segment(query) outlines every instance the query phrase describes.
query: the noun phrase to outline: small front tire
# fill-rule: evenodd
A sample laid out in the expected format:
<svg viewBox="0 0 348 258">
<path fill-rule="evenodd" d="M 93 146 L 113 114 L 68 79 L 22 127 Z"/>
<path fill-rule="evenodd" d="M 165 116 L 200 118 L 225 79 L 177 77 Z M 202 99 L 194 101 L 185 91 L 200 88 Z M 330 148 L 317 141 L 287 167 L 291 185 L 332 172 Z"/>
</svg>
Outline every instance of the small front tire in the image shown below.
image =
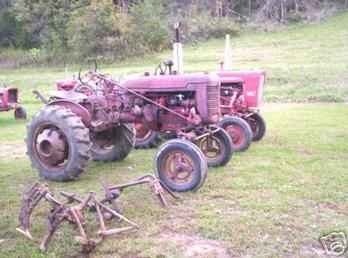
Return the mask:
<svg viewBox="0 0 348 258">
<path fill-rule="evenodd" d="M 173 191 L 182 192 L 197 190 L 203 185 L 207 175 L 208 166 L 204 156 L 200 149 L 196 145 L 186 140 L 174 139 L 168 141 L 162 145 L 160 147 L 156 155 L 155 160 L 156 174 L 167 187 Z"/>
<path fill-rule="evenodd" d="M 233 147 L 231 138 L 227 132 L 222 128 L 218 128 L 218 131 L 212 135 L 205 137 L 197 142 L 197 145 L 201 150 L 205 156 L 209 167 L 214 167 L 223 166 L 227 164 L 231 160 L 233 153 Z"/>
<path fill-rule="evenodd" d="M 249 124 L 252 130 L 253 134 L 253 141 L 260 141 L 265 136 L 266 130 L 266 123 L 263 117 L 258 113 L 254 113 L 246 118 L 247 123 Z"/>
<path fill-rule="evenodd" d="M 249 148 L 252 141 L 252 137 L 253 137 L 252 131 L 248 123 L 244 120 L 238 117 L 234 117 L 230 116 L 232 117 L 226 117 L 222 119 L 219 123 L 219 126 L 225 129 L 231 137 L 234 150 L 235 151 L 240 152 L 245 151 Z"/>
</svg>

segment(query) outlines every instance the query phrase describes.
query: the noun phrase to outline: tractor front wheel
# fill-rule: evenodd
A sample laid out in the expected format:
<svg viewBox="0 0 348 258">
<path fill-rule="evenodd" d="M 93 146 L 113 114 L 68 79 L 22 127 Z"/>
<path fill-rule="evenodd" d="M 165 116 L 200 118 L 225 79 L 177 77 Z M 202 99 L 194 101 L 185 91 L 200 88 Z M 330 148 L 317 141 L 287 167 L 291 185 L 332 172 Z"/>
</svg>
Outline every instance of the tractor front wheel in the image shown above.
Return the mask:
<svg viewBox="0 0 348 258">
<path fill-rule="evenodd" d="M 186 140 L 174 139 L 168 141 L 161 146 L 160 147 L 155 158 L 156 174 L 165 185 L 173 191 L 184 192 L 199 189 L 203 184 L 207 175 L 208 166 L 204 156 L 200 149 L 196 145 Z"/>
<path fill-rule="evenodd" d="M 245 151 L 249 148 L 252 141 L 253 134 L 251 129 L 248 123 L 242 119 L 238 117 L 226 117 L 219 122 L 219 126 L 225 129 L 231 137 L 234 151 L 241 152 L 241 151 Z"/>
<path fill-rule="evenodd" d="M 254 113 L 254 114 L 246 118 L 247 123 L 250 125 L 253 135 L 253 141 L 259 141 L 265 136 L 266 130 L 266 123 L 262 116 L 258 113 Z"/>
<path fill-rule="evenodd" d="M 27 128 L 27 137 L 26 141 L 27 149 L 27 153 L 31 161 L 33 167 L 39 171 L 40 176 L 53 181 L 68 181 L 77 178 L 83 171 L 89 159 L 89 152 L 90 144 L 89 131 L 82 122 L 81 118 L 69 110 L 58 106 L 46 106 L 34 116 Z"/>
<path fill-rule="evenodd" d="M 207 136 L 203 138 L 197 142 L 197 146 L 201 149 L 207 161 L 209 167 L 213 167 L 222 166 L 226 165 L 232 157 L 233 152 L 233 148 L 232 141 L 229 135 L 223 128 L 219 128 L 219 130 L 213 134 Z"/>
<path fill-rule="evenodd" d="M 126 158 L 130 152 L 133 148 L 135 140 L 135 133 L 134 128 L 130 125 L 126 125 L 124 124 L 105 131 L 100 132 L 91 134 L 92 143 L 91 152 L 92 159 L 96 161 L 120 161 Z"/>
</svg>

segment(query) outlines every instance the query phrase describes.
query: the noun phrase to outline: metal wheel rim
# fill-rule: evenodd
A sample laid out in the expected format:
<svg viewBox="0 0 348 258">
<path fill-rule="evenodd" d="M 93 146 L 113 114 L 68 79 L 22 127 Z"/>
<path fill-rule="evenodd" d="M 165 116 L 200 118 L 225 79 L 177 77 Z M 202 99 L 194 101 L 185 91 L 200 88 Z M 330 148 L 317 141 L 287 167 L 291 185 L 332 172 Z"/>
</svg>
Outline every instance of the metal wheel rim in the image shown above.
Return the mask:
<svg viewBox="0 0 348 258">
<path fill-rule="evenodd" d="M 163 162 L 161 167 L 161 171 L 165 176 L 167 179 L 178 185 L 183 184 L 185 184 L 191 181 L 193 177 L 194 169 L 194 162 L 191 157 L 188 156 L 185 152 L 177 150 L 169 153 L 163 158 Z"/>
<path fill-rule="evenodd" d="M 33 137 L 32 149 L 34 150 L 34 153 L 41 165 L 51 170 L 51 171 L 55 169 L 59 170 L 62 168 L 66 167 L 69 157 L 69 144 L 64 133 L 61 129 L 54 125 L 49 123 L 45 123 L 38 128 L 36 130 Z"/>
<path fill-rule="evenodd" d="M 207 144 L 208 146 L 208 138 L 209 136 L 202 139 L 199 143 L 199 147 L 202 151 L 207 159 L 210 160 L 214 160 L 218 157 L 223 153 L 222 148 L 223 150 L 223 147 L 220 141 L 215 135 L 211 136 L 211 139 L 215 148 L 215 151 L 212 152 L 212 149 L 209 150 Z"/>
</svg>

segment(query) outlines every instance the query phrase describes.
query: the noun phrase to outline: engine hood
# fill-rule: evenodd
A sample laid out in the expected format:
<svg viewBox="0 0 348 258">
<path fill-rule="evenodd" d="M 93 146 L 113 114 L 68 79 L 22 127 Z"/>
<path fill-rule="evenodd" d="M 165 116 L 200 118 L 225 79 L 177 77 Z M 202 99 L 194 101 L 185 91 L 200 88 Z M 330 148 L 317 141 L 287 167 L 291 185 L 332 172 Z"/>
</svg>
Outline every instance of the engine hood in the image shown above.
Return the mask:
<svg viewBox="0 0 348 258">
<path fill-rule="evenodd" d="M 196 74 L 174 75 L 145 76 L 141 76 L 123 80 L 121 83 L 121 85 L 130 89 L 141 91 L 172 91 L 189 89 L 198 85 L 216 85 L 220 84 L 220 78 L 215 74 L 210 74 L 198 73 Z"/>
</svg>

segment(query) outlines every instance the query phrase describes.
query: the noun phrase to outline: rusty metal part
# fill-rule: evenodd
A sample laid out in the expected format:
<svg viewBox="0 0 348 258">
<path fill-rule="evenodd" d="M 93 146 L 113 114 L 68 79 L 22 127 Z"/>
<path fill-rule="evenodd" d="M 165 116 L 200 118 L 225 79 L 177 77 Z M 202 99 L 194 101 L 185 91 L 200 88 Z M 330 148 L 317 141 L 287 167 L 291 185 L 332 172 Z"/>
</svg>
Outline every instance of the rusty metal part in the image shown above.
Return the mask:
<svg viewBox="0 0 348 258">
<path fill-rule="evenodd" d="M 109 84 L 112 84 L 121 89 L 131 93 L 132 94 L 156 106 L 161 109 L 166 110 L 166 111 L 175 115 L 181 118 L 185 121 L 189 123 L 194 124 L 194 122 L 177 112 L 165 106 L 160 104 L 145 96 L 129 88 L 125 87 L 121 85 L 116 81 L 109 77 L 103 74 L 96 72 L 92 75 L 95 77 Z"/>
<path fill-rule="evenodd" d="M 60 165 L 64 162 L 67 157 L 68 143 L 67 143 L 63 134 L 60 129 L 53 126 L 49 127 L 43 127 L 41 131 L 37 136 L 36 141 L 36 146 L 34 147 L 41 161 L 46 165 L 51 167 L 55 167 Z"/>
<path fill-rule="evenodd" d="M 179 199 L 179 197 L 174 194 L 168 187 L 157 178 L 151 174 L 147 174 L 141 177 L 140 177 L 135 180 L 128 183 L 110 186 L 106 186 L 104 183 L 105 198 L 100 203 L 108 203 L 112 205 L 113 210 L 120 211 L 116 201 L 119 198 L 122 191 L 127 188 L 139 185 L 149 184 L 151 190 L 158 198 L 160 202 L 163 207 L 167 207 L 168 205 L 167 201 L 164 194 L 166 193 L 174 199 Z"/>
<path fill-rule="evenodd" d="M 49 190 L 47 186 L 36 183 L 28 191 L 23 194 L 22 203 L 19 218 L 20 226 L 16 229 L 29 239 L 33 240 L 31 232 L 31 216 L 33 211 L 39 203 L 43 199 L 50 203 L 51 207 L 47 217 L 48 227 L 46 232 L 40 244 L 40 251 L 46 251 L 54 233 L 56 232 L 61 224 L 65 222 L 75 225 L 79 233 L 79 235 L 75 238 L 79 243 L 81 247 L 81 252 L 88 253 L 94 250 L 98 243 L 99 243 L 106 237 L 137 229 L 140 227 L 137 224 L 114 210 L 101 203 L 97 198 L 95 192 L 90 192 L 86 198 L 82 199 L 73 194 L 62 192 L 61 194 L 66 200 L 63 202 L 57 200 Z M 86 230 L 87 221 L 85 215 L 84 216 L 85 211 L 96 211 L 96 218 L 99 225 L 99 229 L 97 234 L 97 238 L 91 238 Z M 131 226 L 116 228 L 107 228 L 105 224 L 103 212 L 111 213 L 115 217 Z"/>
<path fill-rule="evenodd" d="M 48 190 L 47 186 L 42 186 L 37 183 L 36 182 L 29 190 L 23 194 L 22 199 L 22 204 L 19 217 L 20 225 L 21 226 L 16 229 L 18 231 L 28 238 L 32 240 L 33 238 L 30 232 L 31 228 L 31 216 L 34 209 L 38 204 L 43 197 L 44 199 L 44 197 L 48 191 Z"/>
<path fill-rule="evenodd" d="M 40 251 L 46 251 L 54 233 L 58 230 L 59 226 L 65 222 L 75 225 L 79 235 L 75 238 L 79 243 L 81 247 L 81 252 L 86 253 L 93 251 L 98 244 L 107 237 L 139 229 L 139 225 L 126 217 L 122 215 L 116 201 L 120 196 L 121 192 L 126 188 L 138 185 L 149 184 L 152 191 L 159 199 L 164 208 L 168 205 L 164 195 L 166 193 L 175 199 L 179 198 L 154 176 L 150 174 L 145 175 L 128 183 L 108 187 L 104 184 L 105 198 L 99 201 L 95 192 L 90 192 L 85 198 L 81 198 L 74 193 L 60 192 L 60 195 L 64 198 L 63 202 L 55 198 L 46 185 L 42 185 L 38 183 L 34 184 L 30 189 L 23 194 L 19 220 L 20 226 L 16 229 L 29 239 L 34 240 L 31 233 L 31 219 L 33 211 L 42 199 L 46 201 L 52 206 L 47 217 L 47 230 L 40 244 Z M 85 211 L 94 212 L 99 226 L 96 238 L 91 238 L 86 229 L 86 226 L 88 222 L 85 216 Z M 108 228 L 104 220 L 111 220 L 115 217 L 118 222 L 122 221 L 128 224 L 128 226 L 120 227 Z M 111 207 L 107 206 L 111 203 Z"/>
<path fill-rule="evenodd" d="M 167 174 L 166 177 L 170 179 L 172 181 L 177 184 L 184 184 L 191 181 L 193 176 L 194 170 L 193 160 L 185 153 L 181 151 L 174 151 L 176 152 L 169 153 L 165 158 L 163 166 L 163 173 Z"/>
</svg>

